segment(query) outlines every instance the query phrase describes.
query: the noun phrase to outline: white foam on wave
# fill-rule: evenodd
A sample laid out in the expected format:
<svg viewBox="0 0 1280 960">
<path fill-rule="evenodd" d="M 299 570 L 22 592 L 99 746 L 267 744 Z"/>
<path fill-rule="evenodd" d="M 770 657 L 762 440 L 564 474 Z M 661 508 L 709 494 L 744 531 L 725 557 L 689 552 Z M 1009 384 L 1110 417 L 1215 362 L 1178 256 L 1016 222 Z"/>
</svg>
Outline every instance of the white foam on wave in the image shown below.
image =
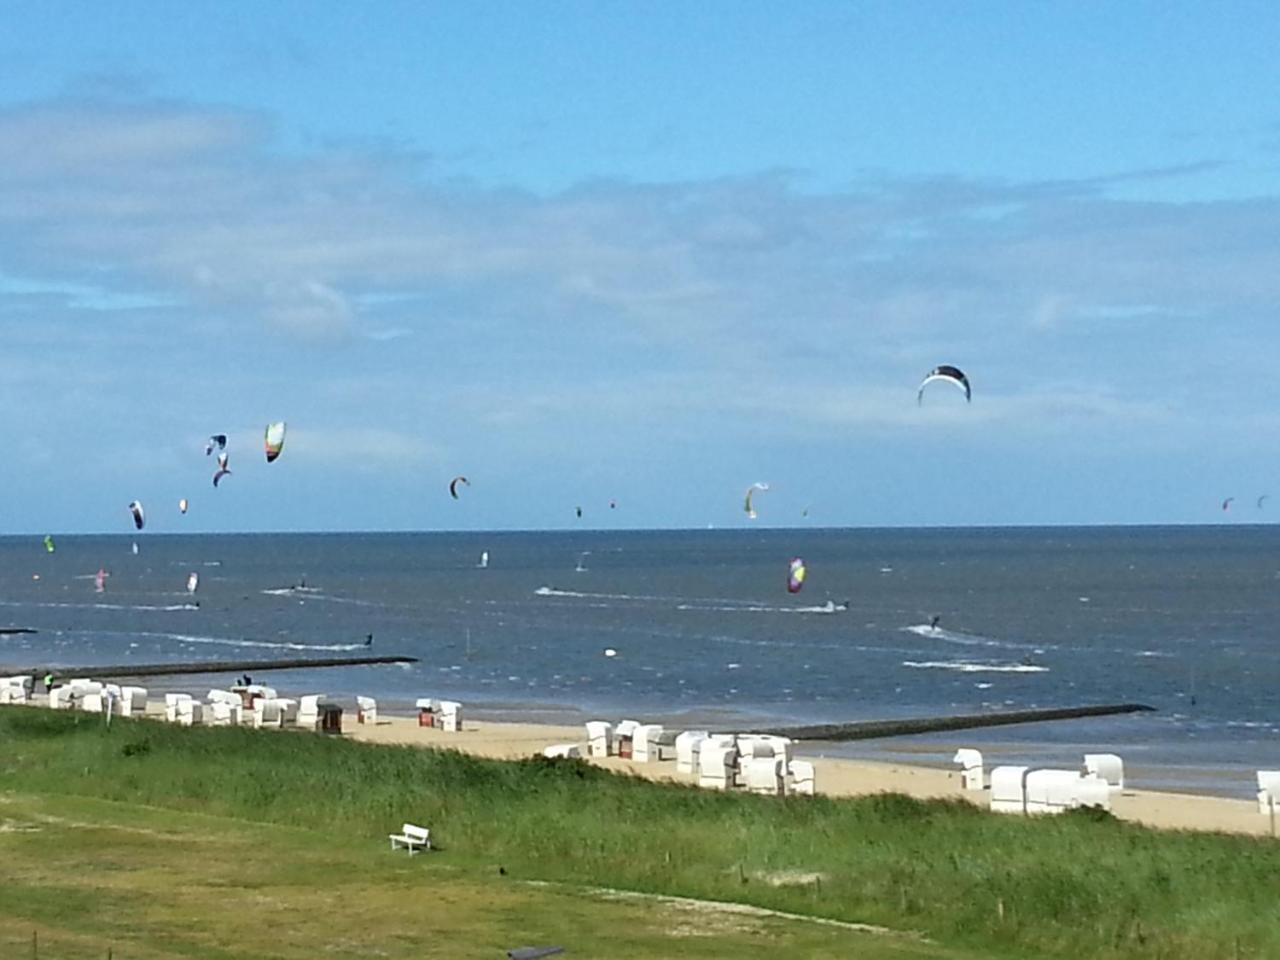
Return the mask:
<svg viewBox="0 0 1280 960">
<path fill-rule="evenodd" d="M 69 609 L 91 609 L 133 611 L 192 611 L 200 609 L 197 604 L 189 603 L 165 604 L 134 604 L 58 602 L 44 601 L 0 601 L 0 606 Z"/>
<path fill-rule="evenodd" d="M 796 606 L 775 606 L 755 604 L 751 605 L 720 605 L 697 603 L 683 603 L 676 606 L 676 610 L 689 611 L 749 613 L 829 614 L 847 611 L 847 604 L 836 604 L 832 600 L 820 605 Z"/>
<path fill-rule="evenodd" d="M 997 664 L 966 661 L 903 661 L 901 666 L 919 669 L 942 669 L 968 673 L 990 672 L 1001 673 L 1042 673 L 1049 672 L 1049 668 L 1040 665 L 1028 664 Z"/>
<path fill-rule="evenodd" d="M 184 643 L 216 645 L 306 651 L 329 651 L 340 652 L 367 649 L 367 645 L 363 643 L 331 644 L 309 644 L 286 641 L 273 641 L 217 637 L 169 633 L 147 633 L 140 636 L 169 639 Z"/>
<path fill-rule="evenodd" d="M 581 599 L 597 599 L 648 602 L 674 600 L 679 598 L 645 595 L 621 594 L 565 590 L 545 585 L 533 590 L 535 596 Z"/>
<path fill-rule="evenodd" d="M 1040 651 L 1042 647 L 1035 645 L 1001 640 L 990 637 L 949 630 L 927 624 L 917 624 L 899 628 L 903 631 L 949 643 L 966 646 L 983 646 L 1003 649 Z"/>
<path fill-rule="evenodd" d="M 829 600 L 820 605 L 782 606 L 763 604 L 758 601 L 721 598 L 708 598 L 691 600 L 681 597 L 590 592 L 567 590 L 544 585 L 532 591 L 536 596 L 579 600 L 598 601 L 651 602 L 672 603 L 678 611 L 746 613 L 831 614 L 847 611 L 849 605 Z M 604 607 L 608 605 L 596 602 L 587 605 L 594 607 Z"/>
<path fill-rule="evenodd" d="M 288 597 L 296 597 L 302 599 L 350 605 L 371 607 L 380 606 L 377 602 L 325 594 L 315 587 L 285 587 L 264 589 L 259 591 L 262 595 Z"/>
</svg>

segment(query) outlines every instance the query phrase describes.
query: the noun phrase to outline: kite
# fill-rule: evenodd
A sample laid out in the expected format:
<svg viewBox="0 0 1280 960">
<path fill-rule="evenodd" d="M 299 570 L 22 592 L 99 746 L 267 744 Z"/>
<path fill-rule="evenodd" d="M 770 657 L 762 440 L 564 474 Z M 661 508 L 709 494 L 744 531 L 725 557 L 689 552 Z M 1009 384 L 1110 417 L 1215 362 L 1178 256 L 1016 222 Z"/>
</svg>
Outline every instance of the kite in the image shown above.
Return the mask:
<svg viewBox="0 0 1280 960">
<path fill-rule="evenodd" d="M 206 442 L 205 451 L 207 457 L 215 447 L 219 450 L 225 450 L 227 442 L 227 436 L 224 434 L 216 434 L 210 436 Z"/>
<path fill-rule="evenodd" d="M 49 554 L 55 552 L 55 546 L 54 541 L 51 535 L 45 535 L 43 542 L 46 550 Z"/>
<path fill-rule="evenodd" d="M 185 498 L 181 498 L 178 502 L 178 506 L 181 513 L 184 514 L 188 511 L 188 500 Z"/>
<path fill-rule="evenodd" d="M 464 476 L 460 475 L 453 478 L 449 485 L 449 491 L 452 498 L 456 500 L 459 499 L 457 491 L 457 488 L 460 483 L 465 486 L 469 487 L 471 482 Z"/>
<path fill-rule="evenodd" d="M 270 463 L 277 459 L 281 452 L 284 444 L 286 428 L 286 424 L 282 421 L 269 424 L 265 429 L 264 444 L 266 460 Z"/>
<path fill-rule="evenodd" d="M 756 519 L 757 515 L 754 509 L 753 502 L 755 491 L 768 491 L 770 486 L 766 483 L 758 482 L 747 488 L 744 501 L 744 511 L 747 515 L 749 519 Z"/>
<path fill-rule="evenodd" d="M 1230 505 L 1236 497 L 1232 496 L 1223 500 L 1222 505 L 1222 510 L 1227 511 Z"/>
<path fill-rule="evenodd" d="M 145 516 L 142 504 L 136 500 L 130 503 L 128 508 L 132 514 L 136 529 L 141 530 L 145 524 Z"/>
<path fill-rule="evenodd" d="M 222 477 L 231 473 L 227 465 L 228 461 L 228 455 L 224 452 L 218 454 L 218 470 L 213 474 L 212 481 L 215 488 L 217 487 Z"/>
<path fill-rule="evenodd" d="M 790 562 L 787 584 L 787 589 L 789 593 L 796 594 L 800 592 L 803 586 L 806 575 L 806 568 L 804 560 L 799 557 L 793 557 Z"/>
<path fill-rule="evenodd" d="M 940 365 L 931 370 L 918 387 L 918 405 L 922 404 L 923 394 L 926 386 L 930 383 L 936 381 L 944 381 L 952 384 L 964 392 L 967 402 L 971 401 L 971 390 L 969 381 L 965 374 L 956 367 L 949 365 Z"/>
</svg>

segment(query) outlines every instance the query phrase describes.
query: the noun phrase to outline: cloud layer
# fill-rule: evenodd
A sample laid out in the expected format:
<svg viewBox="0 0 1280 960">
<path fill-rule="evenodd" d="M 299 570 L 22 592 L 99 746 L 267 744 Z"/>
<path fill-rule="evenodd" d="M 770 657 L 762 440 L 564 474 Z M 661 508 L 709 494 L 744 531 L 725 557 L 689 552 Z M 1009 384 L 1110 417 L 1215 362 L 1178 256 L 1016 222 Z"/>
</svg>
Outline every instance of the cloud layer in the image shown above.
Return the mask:
<svg viewBox="0 0 1280 960">
<path fill-rule="evenodd" d="M 177 462 L 217 424 L 286 418 L 335 437 L 334 475 L 377 461 L 390 491 L 425 469 L 451 475 L 447 459 L 598 475 L 591 451 L 614 451 L 618 486 L 693 469 L 727 485 L 735 470 L 831 459 L 857 463 L 867 442 L 907 462 L 946 438 L 972 445 L 972 464 L 1029 457 L 1027 470 L 1051 473 L 1054 447 L 1095 458 L 1100 437 L 1119 450 L 1172 457 L 1170 436 L 1213 441 L 1217 454 L 1244 462 L 1254 444 L 1246 432 L 1218 429 L 1275 405 L 1268 367 L 1280 334 L 1273 314 L 1280 299 L 1280 214 L 1275 197 L 1184 204 L 1120 199 L 1114 186 L 1181 171 L 1140 171 L 1127 178 L 1044 184 L 866 177 L 837 192 L 815 192 L 788 173 L 682 183 L 590 182 L 551 196 L 432 178 L 426 157 L 378 146 L 286 151 L 274 139 L 269 119 L 249 112 L 177 102 L 67 100 L 9 107 L 0 118 L 0 322 L 7 336 L 0 393 L 13 422 L 45 424 L 41 442 L 10 447 L 32 472 L 72 456 L 104 464 L 122 486 L 145 482 L 119 455 Z M 939 361 L 964 366 L 975 385 L 975 404 L 915 403 L 915 383 Z M 624 450 L 652 464 L 638 473 Z"/>
</svg>

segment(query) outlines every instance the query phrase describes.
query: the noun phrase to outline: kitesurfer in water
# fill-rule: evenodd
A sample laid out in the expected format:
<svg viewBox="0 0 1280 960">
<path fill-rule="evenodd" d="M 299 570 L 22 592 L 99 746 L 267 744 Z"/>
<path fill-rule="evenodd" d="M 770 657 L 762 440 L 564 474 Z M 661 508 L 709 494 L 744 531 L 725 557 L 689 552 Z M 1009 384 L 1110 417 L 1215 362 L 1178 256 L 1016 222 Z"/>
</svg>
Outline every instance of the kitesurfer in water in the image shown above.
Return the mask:
<svg viewBox="0 0 1280 960">
<path fill-rule="evenodd" d="M 940 621 L 940 615 L 935 615 L 931 618 L 930 629 L 937 631 Z"/>
<path fill-rule="evenodd" d="M 367 647 L 371 647 L 373 642 L 373 633 L 369 633 L 366 637 L 365 646 Z"/>
</svg>

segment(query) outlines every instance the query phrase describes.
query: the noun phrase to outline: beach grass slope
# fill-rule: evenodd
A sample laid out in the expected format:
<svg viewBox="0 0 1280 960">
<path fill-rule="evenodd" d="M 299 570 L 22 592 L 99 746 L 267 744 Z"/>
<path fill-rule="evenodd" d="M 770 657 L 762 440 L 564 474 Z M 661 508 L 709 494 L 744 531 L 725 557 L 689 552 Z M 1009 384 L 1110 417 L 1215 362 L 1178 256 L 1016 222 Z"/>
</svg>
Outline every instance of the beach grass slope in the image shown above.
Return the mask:
<svg viewBox="0 0 1280 960">
<path fill-rule="evenodd" d="M 680 955 L 749 956 L 768 945 L 769 956 L 1217 958 L 1280 957 L 1280 847 L 1267 838 L 1153 830 L 1090 813 L 1031 819 L 993 815 L 963 802 L 915 800 L 891 794 L 855 799 L 800 797 L 783 800 L 713 792 L 619 776 L 577 761 L 493 761 L 449 751 L 364 744 L 302 733 L 172 727 L 150 721 L 115 721 L 108 730 L 99 716 L 0 707 L 1 821 L 14 825 L 0 833 L 0 932 L 4 944 L 29 943 L 34 924 L 84 944 L 56 956 L 104 956 L 103 941 L 131 929 L 154 931 L 128 956 L 241 956 L 244 951 L 224 946 L 237 927 L 299 943 L 272 956 L 362 955 L 333 942 L 402 931 L 368 955 L 427 956 L 446 939 L 453 956 L 500 956 L 495 948 L 532 940 L 576 943 L 584 955 L 673 956 L 669 938 L 680 935 Z M 801 916 L 886 928 L 889 934 L 680 905 L 657 896 L 743 904 Z M 386 835 L 406 820 L 430 826 L 440 851 L 413 858 L 388 852 Z M 704 923 L 727 937 L 689 933 Z"/>
</svg>

